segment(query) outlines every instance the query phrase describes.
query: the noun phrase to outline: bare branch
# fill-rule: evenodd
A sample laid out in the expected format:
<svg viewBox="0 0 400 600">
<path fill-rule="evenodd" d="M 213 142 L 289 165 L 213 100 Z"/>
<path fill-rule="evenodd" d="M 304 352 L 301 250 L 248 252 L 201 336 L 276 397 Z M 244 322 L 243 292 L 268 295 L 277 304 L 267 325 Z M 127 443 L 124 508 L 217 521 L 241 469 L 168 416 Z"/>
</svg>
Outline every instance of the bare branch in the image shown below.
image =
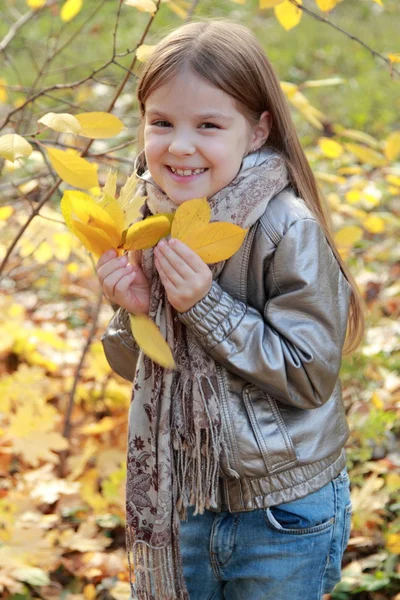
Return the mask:
<svg viewBox="0 0 400 600">
<path fill-rule="evenodd" d="M 379 58 L 388 64 L 390 68 L 390 72 L 393 73 L 393 72 L 400 76 L 400 72 L 394 68 L 390 60 L 386 57 L 372 48 L 362 40 L 356 36 L 348 32 L 320 15 L 319 15 L 303 5 L 301 5 L 295 0 L 290 0 L 291 3 L 308 15 L 317 20 L 328 25 L 339 32 L 360 45 L 370 52 L 374 57 Z"/>
<path fill-rule="evenodd" d="M 87 354 L 93 341 L 96 331 L 103 295 L 102 289 L 100 288 L 98 293 L 97 300 L 92 319 L 92 321 L 88 337 L 82 351 L 79 363 L 76 370 L 73 385 L 70 394 L 64 422 L 63 435 L 66 439 L 69 439 L 71 431 L 71 419 L 75 395 L 80 376 L 84 363 Z M 64 469 L 65 465 L 65 461 L 68 455 L 68 449 L 60 453 L 60 462 L 58 466 L 59 476 L 61 477 L 65 476 Z"/>
<path fill-rule="evenodd" d="M 36 16 L 38 11 L 31 10 L 26 13 L 19 18 L 9 30 L 0 43 L 0 51 L 4 51 L 8 45 L 12 40 L 15 36 L 20 28 L 24 25 L 31 19 Z"/>
</svg>

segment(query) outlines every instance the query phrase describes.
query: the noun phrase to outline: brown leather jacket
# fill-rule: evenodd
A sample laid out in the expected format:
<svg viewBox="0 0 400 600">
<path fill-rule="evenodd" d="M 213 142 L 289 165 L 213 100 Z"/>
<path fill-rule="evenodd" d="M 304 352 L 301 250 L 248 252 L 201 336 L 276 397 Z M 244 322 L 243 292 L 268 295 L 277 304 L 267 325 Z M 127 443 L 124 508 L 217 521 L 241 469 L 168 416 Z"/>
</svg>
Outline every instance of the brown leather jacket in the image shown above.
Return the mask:
<svg viewBox="0 0 400 600">
<path fill-rule="evenodd" d="M 286 189 L 271 200 L 263 216 L 250 230 L 240 250 L 227 261 L 218 281 L 214 282 L 209 294 L 179 318 L 193 331 L 207 352 L 217 361 L 223 430 L 231 466 L 241 476 L 238 480 L 227 475 L 225 455 L 221 456 L 220 489 L 218 510 L 245 511 L 288 502 L 317 490 L 338 475 L 345 465 L 344 445 L 349 434 L 342 399 L 339 373 L 351 290 L 337 263 L 315 218 L 293 191 Z M 102 339 L 106 356 L 114 371 L 132 382 L 138 350 L 131 336 L 126 311 L 119 309 L 112 319 Z"/>
</svg>

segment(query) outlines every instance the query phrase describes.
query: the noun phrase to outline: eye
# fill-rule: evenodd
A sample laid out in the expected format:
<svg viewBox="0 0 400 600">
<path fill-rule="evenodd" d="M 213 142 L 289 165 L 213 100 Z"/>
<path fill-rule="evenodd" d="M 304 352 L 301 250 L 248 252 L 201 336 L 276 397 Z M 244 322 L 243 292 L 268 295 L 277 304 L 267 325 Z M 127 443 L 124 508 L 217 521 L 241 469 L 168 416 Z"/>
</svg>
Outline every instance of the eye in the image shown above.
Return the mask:
<svg viewBox="0 0 400 600">
<path fill-rule="evenodd" d="M 203 129 L 205 129 L 214 128 L 219 129 L 219 126 L 214 123 L 212 123 L 206 122 L 208 123 L 202 123 L 199 127 Z"/>
<path fill-rule="evenodd" d="M 168 122 L 169 121 L 164 120 L 159 120 L 152 123 L 153 126 L 162 127 L 168 127 L 172 125 Z"/>
</svg>

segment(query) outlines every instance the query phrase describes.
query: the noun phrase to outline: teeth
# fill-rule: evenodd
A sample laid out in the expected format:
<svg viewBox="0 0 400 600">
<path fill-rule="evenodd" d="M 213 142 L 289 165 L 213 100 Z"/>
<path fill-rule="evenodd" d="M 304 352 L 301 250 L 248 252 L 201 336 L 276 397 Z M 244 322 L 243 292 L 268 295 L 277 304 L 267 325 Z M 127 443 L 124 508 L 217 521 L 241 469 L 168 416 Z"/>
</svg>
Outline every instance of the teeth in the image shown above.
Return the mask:
<svg viewBox="0 0 400 600">
<path fill-rule="evenodd" d="M 189 176 L 194 174 L 198 174 L 204 172 L 205 170 L 204 168 L 202 169 L 187 170 L 177 169 L 170 167 L 172 172 L 178 174 L 182 176 Z"/>
</svg>

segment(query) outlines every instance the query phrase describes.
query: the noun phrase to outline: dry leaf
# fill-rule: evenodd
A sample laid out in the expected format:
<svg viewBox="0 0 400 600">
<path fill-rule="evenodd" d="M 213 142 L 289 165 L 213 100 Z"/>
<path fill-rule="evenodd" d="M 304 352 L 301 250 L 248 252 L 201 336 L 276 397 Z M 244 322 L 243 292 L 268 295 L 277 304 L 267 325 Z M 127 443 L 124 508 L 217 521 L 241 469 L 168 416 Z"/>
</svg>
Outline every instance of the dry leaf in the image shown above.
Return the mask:
<svg viewBox="0 0 400 600">
<path fill-rule="evenodd" d="M 195 199 L 185 202 L 176 210 L 172 224 L 171 231 L 171 236 L 184 241 L 189 238 L 191 232 L 209 223 L 211 216 L 211 212 L 209 204 L 206 198 L 201 199 Z"/>
<path fill-rule="evenodd" d="M 162 336 L 161 332 L 152 320 L 147 315 L 130 315 L 130 321 L 132 333 L 134 338 L 140 347 L 148 357 L 165 368 L 171 369 L 175 367 L 175 363 L 170 349 L 167 343 Z"/>
<path fill-rule="evenodd" d="M 106 112 L 89 112 L 85 113 L 76 114 L 75 116 L 81 127 L 80 135 L 88 138 L 97 139 L 111 138 L 117 135 L 124 129 L 124 125 L 120 119 L 114 115 Z"/>
<path fill-rule="evenodd" d="M 162 215 L 155 215 L 133 224 L 127 231 L 125 240 L 122 246 L 127 250 L 140 250 L 153 247 L 162 238 L 168 235 L 170 232 L 171 227 L 170 220 L 166 217 Z"/>
<path fill-rule="evenodd" d="M 208 264 L 219 262 L 229 258 L 238 251 L 242 244 L 248 231 L 232 223 L 220 222 L 216 222 L 207 225 L 192 232 L 189 238 L 185 238 L 184 242 L 202 258 L 202 260 Z"/>
<path fill-rule="evenodd" d="M 37 121 L 43 124 L 57 132 L 78 134 L 81 130 L 81 126 L 78 120 L 73 115 L 66 113 L 53 113 L 51 112 L 46 114 Z"/>
</svg>

